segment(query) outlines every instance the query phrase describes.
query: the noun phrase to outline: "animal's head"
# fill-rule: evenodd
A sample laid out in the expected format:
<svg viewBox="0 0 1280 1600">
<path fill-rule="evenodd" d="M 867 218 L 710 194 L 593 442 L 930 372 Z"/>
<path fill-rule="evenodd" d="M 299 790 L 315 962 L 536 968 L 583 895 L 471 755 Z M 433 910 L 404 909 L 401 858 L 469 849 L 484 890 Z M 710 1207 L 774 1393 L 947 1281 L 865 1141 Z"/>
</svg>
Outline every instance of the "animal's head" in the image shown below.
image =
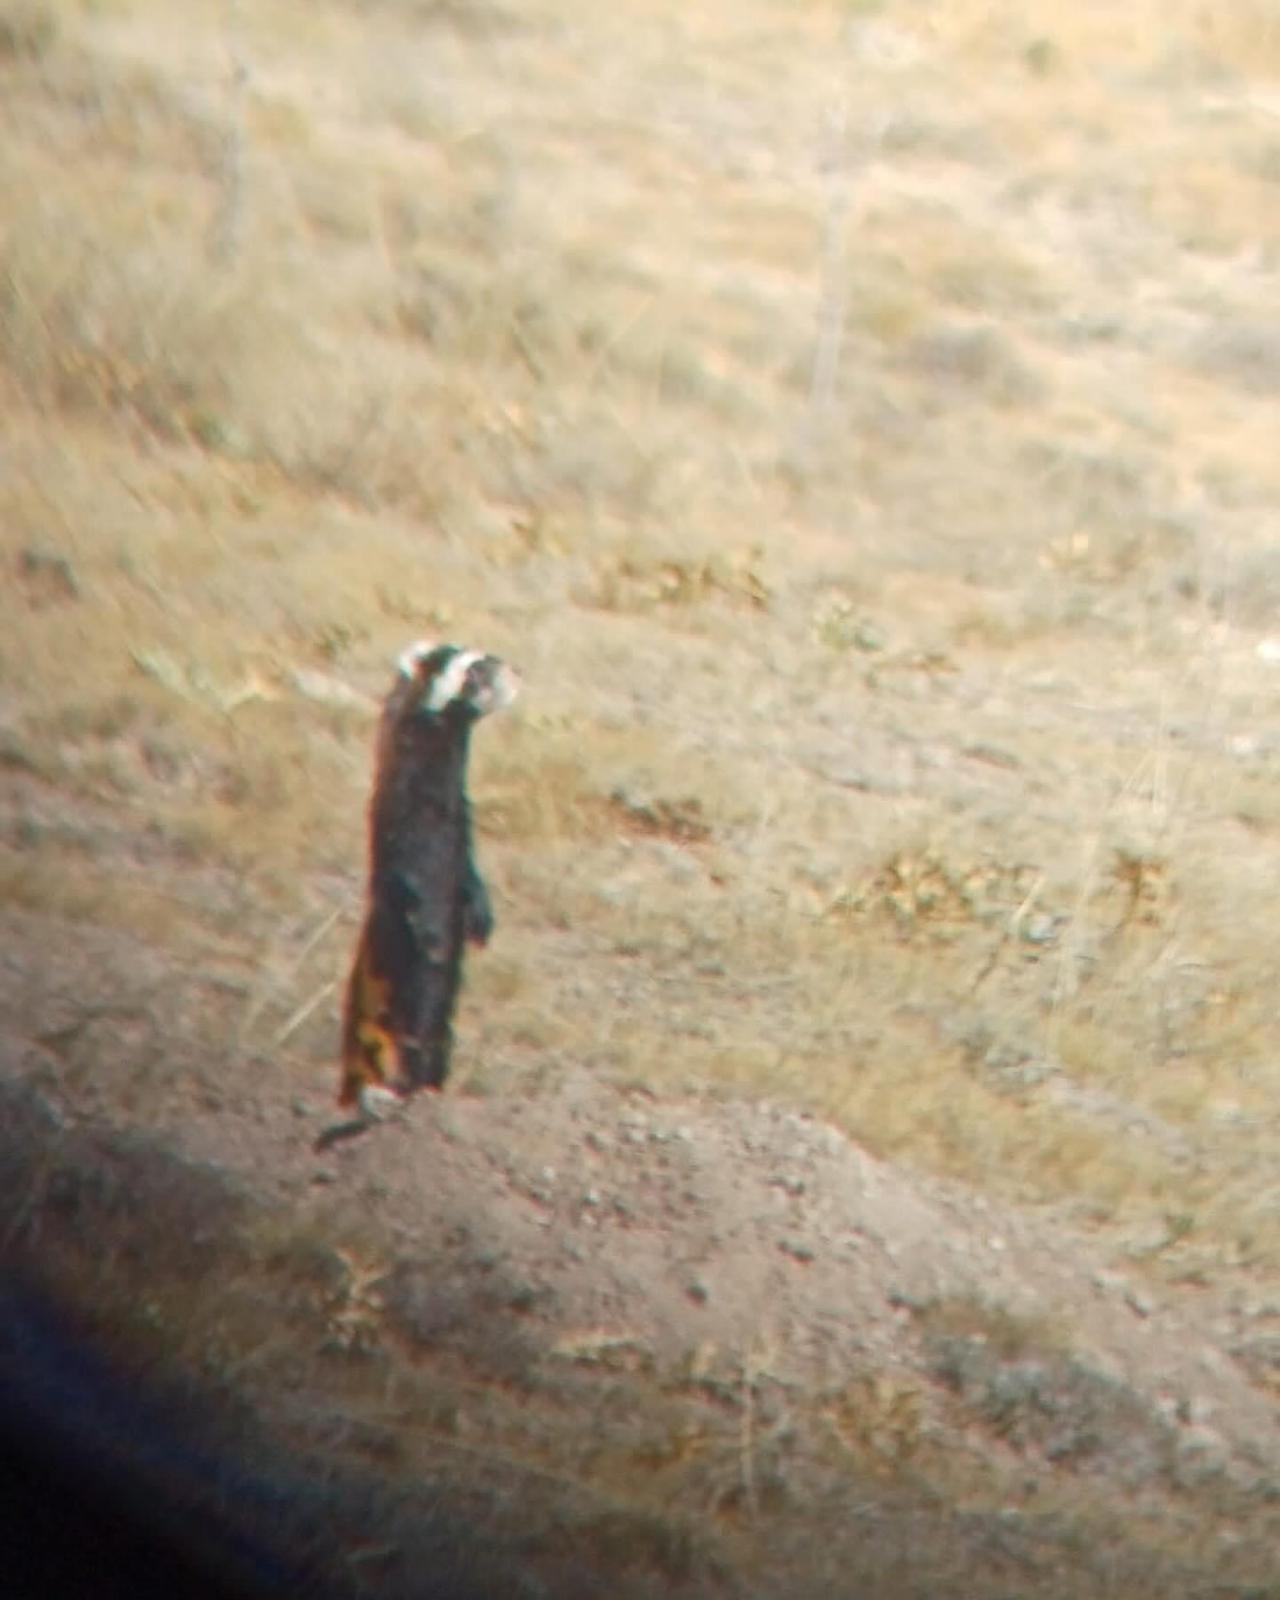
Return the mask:
<svg viewBox="0 0 1280 1600">
<path fill-rule="evenodd" d="M 460 718 L 472 721 L 511 705 L 518 691 L 520 681 L 517 673 L 497 657 L 463 649 L 457 645 L 417 641 L 401 654 L 399 665 L 402 692 L 407 688 L 414 714 L 432 718 Z"/>
</svg>

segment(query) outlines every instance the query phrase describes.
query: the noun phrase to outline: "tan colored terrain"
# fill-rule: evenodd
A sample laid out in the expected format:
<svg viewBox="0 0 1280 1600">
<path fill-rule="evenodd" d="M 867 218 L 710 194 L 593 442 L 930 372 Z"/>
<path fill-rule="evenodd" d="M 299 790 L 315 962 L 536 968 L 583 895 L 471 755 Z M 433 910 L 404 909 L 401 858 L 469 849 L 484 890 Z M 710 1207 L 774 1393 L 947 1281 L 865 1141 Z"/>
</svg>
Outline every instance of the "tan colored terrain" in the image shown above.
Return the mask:
<svg viewBox="0 0 1280 1600">
<path fill-rule="evenodd" d="M 0 2 L 0 542 L 8 602 L 0 655 L 0 996 L 7 1260 L 48 1270 L 132 1371 L 182 1371 L 258 1416 L 245 1458 L 294 1461 L 334 1494 L 329 1564 L 352 1593 L 410 1595 L 448 1568 L 462 1593 L 1272 1597 L 1280 1545 L 1280 1042 L 1274 926 L 1280 883 L 1280 16 L 1269 0 L 1119 5 L 569 5 L 565 2 Z M 422 634 L 498 651 L 522 669 L 522 701 L 477 733 L 472 784 L 499 931 L 470 965 L 450 1090 L 398 1123 L 315 1153 L 334 1111 L 338 998 L 360 911 L 373 711 L 402 645 Z"/>
</svg>

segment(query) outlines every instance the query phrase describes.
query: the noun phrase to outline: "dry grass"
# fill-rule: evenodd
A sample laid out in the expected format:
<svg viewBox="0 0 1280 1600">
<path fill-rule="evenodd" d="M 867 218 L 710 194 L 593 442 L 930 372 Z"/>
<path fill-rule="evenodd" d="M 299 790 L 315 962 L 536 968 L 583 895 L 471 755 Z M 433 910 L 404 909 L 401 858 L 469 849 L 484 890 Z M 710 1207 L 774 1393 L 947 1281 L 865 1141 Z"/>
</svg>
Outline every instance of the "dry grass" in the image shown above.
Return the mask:
<svg viewBox="0 0 1280 1600">
<path fill-rule="evenodd" d="M 521 707 L 476 745 L 478 819 L 501 905 L 502 941 L 473 975 L 459 1081 L 491 1093 L 580 1057 L 626 1080 L 793 1100 L 833 1117 L 871 1149 L 1031 1200 L 1064 1202 L 1125 1240 L 1167 1216 L 1190 1217 L 1154 1265 L 1210 1275 L 1275 1271 L 1273 918 L 1280 877 L 1274 631 L 1277 170 L 1274 118 L 1280 25 L 1264 0 L 1106 7 L 715 6 L 675 19 L 640 1 L 596 18 L 548 0 L 533 6 L 188 6 L 180 26 L 150 2 L 68 5 L 0 4 L 0 408 L 7 438 L 0 515 L 10 606 L 0 656 L 6 802 L 0 866 L 17 903 L 135 933 L 194 961 L 212 934 L 267 971 L 240 1020 L 247 1049 L 287 1048 L 327 1082 L 335 978 L 359 887 L 369 711 L 406 636 L 453 635 L 510 655 L 529 680 Z"/>
</svg>

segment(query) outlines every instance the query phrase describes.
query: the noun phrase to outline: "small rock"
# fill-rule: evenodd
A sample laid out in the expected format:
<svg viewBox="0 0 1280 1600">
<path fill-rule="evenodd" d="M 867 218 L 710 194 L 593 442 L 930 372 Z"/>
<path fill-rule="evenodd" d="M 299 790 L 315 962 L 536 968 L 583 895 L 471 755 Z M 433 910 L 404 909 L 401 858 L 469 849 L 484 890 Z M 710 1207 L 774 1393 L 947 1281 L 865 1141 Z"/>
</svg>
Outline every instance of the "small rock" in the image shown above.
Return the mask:
<svg viewBox="0 0 1280 1600">
<path fill-rule="evenodd" d="M 309 700 L 343 709 L 370 710 L 372 703 L 369 698 L 348 684 L 332 675 L 308 668 L 298 668 L 292 672 L 292 684 L 296 691 Z"/>
<path fill-rule="evenodd" d="M 708 1287 L 701 1279 L 693 1279 L 686 1285 L 686 1292 L 690 1300 L 698 1304 L 706 1304 L 710 1297 Z"/>
<path fill-rule="evenodd" d="M 20 554 L 18 568 L 21 582 L 29 602 L 35 609 L 76 600 L 80 597 L 80 586 L 74 567 L 69 559 L 58 551 L 31 546 L 24 549 Z"/>
<path fill-rule="evenodd" d="M 1219 1375 L 1227 1373 L 1231 1370 L 1231 1363 L 1223 1353 L 1212 1345 L 1204 1345 L 1198 1353 L 1199 1364 L 1208 1371 Z"/>
<path fill-rule="evenodd" d="M 589 1207 L 598 1207 L 601 1203 L 601 1194 L 593 1188 L 585 1191 L 582 1197 L 582 1204 Z"/>
<path fill-rule="evenodd" d="M 1202 1396 L 1181 1397 L 1177 1406 L 1178 1421 L 1187 1426 L 1202 1427 L 1207 1424 L 1214 1410 L 1213 1404 Z"/>
<path fill-rule="evenodd" d="M 779 1241 L 779 1246 L 781 1250 L 799 1262 L 807 1264 L 815 1260 L 815 1251 L 803 1240 L 786 1238 Z"/>
<path fill-rule="evenodd" d="M 338 1178 L 338 1174 L 335 1169 L 328 1167 L 319 1167 L 314 1173 L 312 1179 L 313 1184 L 320 1185 L 327 1185 L 336 1182 Z"/>
<path fill-rule="evenodd" d="M 1024 764 L 1016 753 L 1003 747 L 981 742 L 964 747 L 963 754 L 973 760 L 1007 770 L 1017 770 Z"/>
<path fill-rule="evenodd" d="M 1174 1474 L 1175 1481 L 1181 1488 L 1193 1488 L 1221 1476 L 1228 1464 L 1229 1454 L 1225 1441 L 1219 1433 L 1203 1425 L 1191 1425 L 1181 1436 L 1178 1443 Z"/>
</svg>

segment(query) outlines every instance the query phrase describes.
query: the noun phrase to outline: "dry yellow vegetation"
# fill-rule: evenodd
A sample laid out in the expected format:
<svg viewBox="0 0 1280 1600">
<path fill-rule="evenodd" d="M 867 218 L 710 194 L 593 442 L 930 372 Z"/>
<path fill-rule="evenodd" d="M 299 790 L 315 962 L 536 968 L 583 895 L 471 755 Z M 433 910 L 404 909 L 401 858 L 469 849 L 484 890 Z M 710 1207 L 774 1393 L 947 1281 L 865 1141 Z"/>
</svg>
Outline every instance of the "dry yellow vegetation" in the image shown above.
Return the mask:
<svg viewBox="0 0 1280 1600">
<path fill-rule="evenodd" d="M 0 550 L 8 604 L 0 645 L 1 879 L 11 905 L 144 938 L 182 970 L 240 973 L 198 1028 L 320 1100 L 334 1088 L 337 986 L 357 924 L 372 705 L 407 639 L 450 636 L 518 663 L 526 697 L 477 747 L 474 792 L 501 932 L 469 977 L 456 1072 L 461 1091 L 499 1095 L 579 1066 L 662 1093 L 765 1097 L 830 1118 L 868 1150 L 1095 1227 L 1157 1277 L 1274 1294 L 1280 1237 L 1275 909 L 1280 900 L 1280 16 L 1271 0 L 876 3 L 443 0 L 4 0 L 0 5 Z"/>
</svg>

